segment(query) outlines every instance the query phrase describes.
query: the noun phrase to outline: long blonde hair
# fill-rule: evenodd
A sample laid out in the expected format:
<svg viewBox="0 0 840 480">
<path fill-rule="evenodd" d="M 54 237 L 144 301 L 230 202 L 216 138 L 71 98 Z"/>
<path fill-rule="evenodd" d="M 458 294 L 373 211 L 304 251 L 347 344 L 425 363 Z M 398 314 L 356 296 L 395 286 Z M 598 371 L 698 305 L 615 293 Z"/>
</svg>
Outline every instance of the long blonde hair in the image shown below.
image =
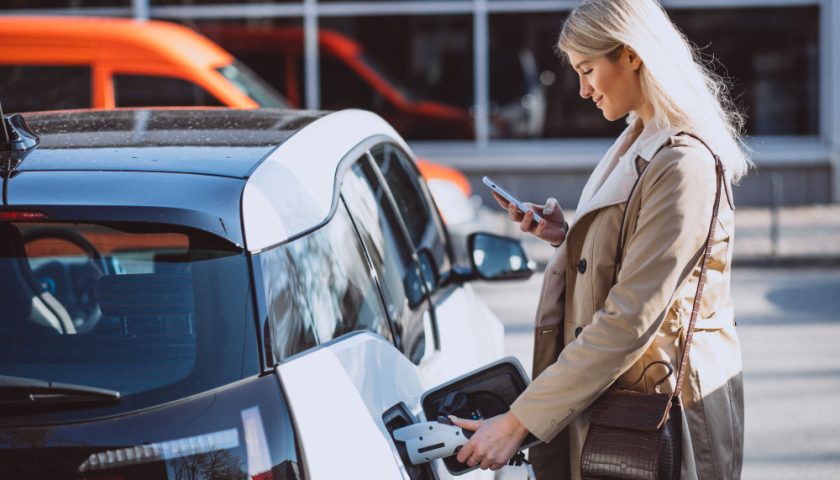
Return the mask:
<svg viewBox="0 0 840 480">
<path fill-rule="evenodd" d="M 607 56 L 621 46 L 630 47 L 641 59 L 640 78 L 643 93 L 654 109 L 654 117 L 661 127 L 685 128 L 702 137 L 721 158 L 730 179 L 735 182 L 745 175 L 753 165 L 748 156 L 749 148 L 743 143 L 742 134 L 745 118 L 738 112 L 730 98 L 728 84 L 710 69 L 681 32 L 673 24 L 660 4 L 655 0 L 584 0 L 572 12 L 564 23 L 556 48 L 567 56 L 570 51 L 585 57 Z M 631 115 L 628 122 L 635 120 L 635 115 Z"/>
</svg>

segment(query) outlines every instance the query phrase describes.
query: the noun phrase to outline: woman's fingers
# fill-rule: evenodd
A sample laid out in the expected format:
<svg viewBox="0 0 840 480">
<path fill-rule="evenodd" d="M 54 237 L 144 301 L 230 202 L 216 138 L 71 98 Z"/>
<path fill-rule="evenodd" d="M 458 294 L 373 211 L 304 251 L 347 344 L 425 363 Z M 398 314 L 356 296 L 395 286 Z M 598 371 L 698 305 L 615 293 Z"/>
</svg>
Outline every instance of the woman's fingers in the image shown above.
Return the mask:
<svg viewBox="0 0 840 480">
<path fill-rule="evenodd" d="M 509 218 L 515 222 L 521 222 L 522 220 L 523 214 L 514 203 L 510 203 L 508 207 Z"/>
<path fill-rule="evenodd" d="M 482 425 L 484 421 L 482 420 L 478 420 L 462 419 L 453 415 L 449 415 L 449 419 L 457 426 L 470 431 L 475 431 L 479 429 Z"/>
<path fill-rule="evenodd" d="M 501 207 L 505 209 L 508 209 L 509 203 L 508 201 L 493 191 L 491 191 L 491 193 L 494 198 Z"/>
<path fill-rule="evenodd" d="M 533 218 L 534 212 L 530 210 L 524 214 L 520 222 L 520 229 L 524 232 L 531 232 L 534 228 L 534 222 Z"/>
<path fill-rule="evenodd" d="M 565 219 L 562 210 L 558 201 L 554 198 L 548 198 L 546 202 L 541 211 L 543 215 L 546 219 L 556 223 L 562 223 Z"/>
</svg>

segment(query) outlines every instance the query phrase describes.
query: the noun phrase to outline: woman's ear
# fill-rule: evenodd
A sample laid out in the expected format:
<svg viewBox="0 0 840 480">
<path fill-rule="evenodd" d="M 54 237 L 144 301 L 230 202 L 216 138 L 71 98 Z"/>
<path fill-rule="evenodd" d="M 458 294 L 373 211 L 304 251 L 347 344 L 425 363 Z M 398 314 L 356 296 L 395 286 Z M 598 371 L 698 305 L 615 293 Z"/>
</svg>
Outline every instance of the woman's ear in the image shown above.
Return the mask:
<svg viewBox="0 0 840 480">
<path fill-rule="evenodd" d="M 625 46 L 624 56 L 628 62 L 633 70 L 637 70 L 641 67 L 642 63 L 641 59 L 638 55 L 632 48 Z"/>
</svg>

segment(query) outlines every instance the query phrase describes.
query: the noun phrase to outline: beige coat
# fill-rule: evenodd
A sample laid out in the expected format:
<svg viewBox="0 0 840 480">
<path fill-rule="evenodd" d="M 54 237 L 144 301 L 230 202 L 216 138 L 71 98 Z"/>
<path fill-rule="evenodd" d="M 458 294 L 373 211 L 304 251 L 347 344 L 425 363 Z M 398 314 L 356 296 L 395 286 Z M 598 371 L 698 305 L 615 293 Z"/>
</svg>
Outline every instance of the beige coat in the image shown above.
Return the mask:
<svg viewBox="0 0 840 480">
<path fill-rule="evenodd" d="M 537 318 L 537 335 L 561 328 L 563 350 L 558 359 L 543 371 L 512 406 L 513 414 L 541 440 L 551 443 L 561 464 L 568 458 L 569 466 L 540 476 L 540 480 L 565 477 L 567 467 L 573 479 L 579 478 L 581 449 L 587 433 L 590 404 L 612 384 L 627 385 L 637 379 L 646 365 L 659 360 L 670 362 L 676 372 L 699 276 L 699 261 L 708 231 L 715 195 L 715 170 L 713 157 L 699 141 L 675 131 L 645 131 L 636 141 L 641 125 L 629 126 L 594 172 L 584 191 L 575 223 L 547 266 Z M 730 289 L 733 230 L 732 194 L 727 183 L 720 207 L 704 291 L 683 392 L 683 452 L 682 479 L 739 479 L 743 447 L 743 402 L 740 349 L 735 327 Z M 612 281 L 618 236 L 625 205 L 629 209 L 625 224 L 624 258 L 614 287 Z M 654 367 L 636 389 L 650 391 L 663 369 Z M 641 170 L 641 177 L 629 205 L 626 199 Z M 674 374 L 662 391 L 673 391 Z"/>
</svg>

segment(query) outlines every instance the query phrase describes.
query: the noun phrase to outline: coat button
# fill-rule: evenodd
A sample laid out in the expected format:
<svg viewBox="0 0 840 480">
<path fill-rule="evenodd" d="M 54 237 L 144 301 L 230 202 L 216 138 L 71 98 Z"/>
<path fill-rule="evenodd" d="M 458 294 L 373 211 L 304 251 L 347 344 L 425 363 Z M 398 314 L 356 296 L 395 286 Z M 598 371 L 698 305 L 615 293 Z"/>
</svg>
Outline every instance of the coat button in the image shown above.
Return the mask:
<svg viewBox="0 0 840 480">
<path fill-rule="evenodd" d="M 586 259 L 581 259 L 578 265 L 578 269 L 579 273 L 584 274 L 587 268 L 587 263 Z"/>
<path fill-rule="evenodd" d="M 580 327 L 580 326 L 576 328 L 574 334 L 576 339 L 579 336 L 583 329 L 583 327 Z"/>
</svg>

